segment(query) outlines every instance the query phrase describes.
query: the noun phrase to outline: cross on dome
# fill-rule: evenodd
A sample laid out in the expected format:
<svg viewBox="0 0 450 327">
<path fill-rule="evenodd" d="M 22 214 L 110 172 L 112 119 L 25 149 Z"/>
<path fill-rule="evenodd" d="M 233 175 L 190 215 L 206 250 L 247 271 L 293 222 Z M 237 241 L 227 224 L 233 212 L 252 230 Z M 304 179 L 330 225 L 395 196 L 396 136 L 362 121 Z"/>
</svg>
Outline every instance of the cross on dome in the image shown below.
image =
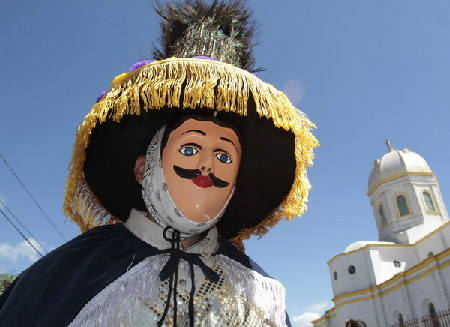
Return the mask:
<svg viewBox="0 0 450 327">
<path fill-rule="evenodd" d="M 385 143 L 388 147 L 388 152 L 391 152 L 395 150 L 391 145 L 391 142 L 387 139 L 385 139 Z"/>
</svg>

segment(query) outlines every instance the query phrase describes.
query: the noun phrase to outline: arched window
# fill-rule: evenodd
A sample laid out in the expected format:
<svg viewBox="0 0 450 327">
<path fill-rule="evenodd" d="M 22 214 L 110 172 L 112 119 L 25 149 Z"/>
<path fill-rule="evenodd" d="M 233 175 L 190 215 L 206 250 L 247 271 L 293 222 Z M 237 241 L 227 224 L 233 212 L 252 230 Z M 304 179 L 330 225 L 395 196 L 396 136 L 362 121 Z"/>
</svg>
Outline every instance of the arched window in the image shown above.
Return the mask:
<svg viewBox="0 0 450 327">
<path fill-rule="evenodd" d="M 407 201 L 404 195 L 402 194 L 401 194 L 396 197 L 396 202 L 400 217 L 410 214 L 410 212 L 408 206 Z"/>
<path fill-rule="evenodd" d="M 334 280 L 337 280 L 338 276 L 337 272 L 335 270 L 334 272 Z"/>
<path fill-rule="evenodd" d="M 429 303 L 428 305 L 428 309 L 430 317 L 431 322 L 433 327 L 440 327 L 439 319 L 433 303 Z"/>
<path fill-rule="evenodd" d="M 379 204 L 378 208 L 379 216 L 381 221 L 381 225 L 383 226 L 387 225 L 387 222 L 385 214 L 383 205 L 381 204 Z"/>
<path fill-rule="evenodd" d="M 399 327 L 404 327 L 404 322 L 403 317 L 401 313 L 399 313 L 398 316 L 398 323 Z"/>
<path fill-rule="evenodd" d="M 424 191 L 422 194 L 425 205 L 426 211 L 429 212 L 435 212 L 436 210 L 431 196 L 429 192 L 428 191 Z"/>
<path fill-rule="evenodd" d="M 433 303 L 429 303 L 428 308 L 430 316 L 431 315 L 436 315 L 436 311 Z"/>
</svg>

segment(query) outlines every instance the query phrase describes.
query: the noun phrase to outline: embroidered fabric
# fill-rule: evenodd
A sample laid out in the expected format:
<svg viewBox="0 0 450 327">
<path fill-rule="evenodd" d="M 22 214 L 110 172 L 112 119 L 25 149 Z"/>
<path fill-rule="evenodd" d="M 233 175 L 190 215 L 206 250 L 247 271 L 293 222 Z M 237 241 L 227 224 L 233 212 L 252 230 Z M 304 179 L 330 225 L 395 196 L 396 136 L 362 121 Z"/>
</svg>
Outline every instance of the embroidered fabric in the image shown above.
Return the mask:
<svg viewBox="0 0 450 327">
<path fill-rule="evenodd" d="M 256 307 L 263 311 L 264 321 L 263 326 L 286 326 L 285 288 L 279 281 L 262 275 L 254 271 L 249 269 L 227 256 L 219 255 L 218 258 L 223 271 L 228 275 L 228 278 L 233 286 L 237 298 L 241 298 L 252 303 Z"/>
<path fill-rule="evenodd" d="M 133 234 L 145 242 L 160 250 L 170 249 L 171 243 L 163 237 L 164 228 L 146 217 L 146 212 L 135 210 L 137 209 L 132 209 L 129 217 L 124 224 Z M 183 250 L 186 252 L 193 253 L 198 253 L 202 255 L 203 260 L 207 259 L 218 250 L 218 239 L 217 241 L 218 234 L 217 228 L 215 225 L 205 233 L 205 237 Z"/>
<path fill-rule="evenodd" d="M 213 283 L 206 279 L 197 287 L 194 298 L 195 326 L 246 326 L 250 327 L 271 326 L 285 326 L 284 288 L 280 283 L 247 268 L 225 256 L 219 255 L 214 258 L 212 268 L 220 277 L 219 283 Z M 70 327 L 137 326 L 155 326 L 164 311 L 168 288 L 168 281 L 160 282 L 158 278 L 158 271 L 166 259 L 160 255 L 144 260 L 108 286 L 89 302 L 85 306 L 70 325 Z M 177 326 L 189 326 L 188 308 L 189 292 L 182 279 L 179 286 Z M 164 322 L 163 326 L 172 326 L 173 306 L 169 310 L 168 318 Z"/>
<path fill-rule="evenodd" d="M 163 256 L 160 255 L 147 258 L 132 268 L 105 288 L 87 303 L 69 326 L 72 327 L 129 326 L 133 326 L 129 322 L 133 321 L 137 314 L 138 307 L 136 304 L 143 302 L 149 301 L 158 295 L 159 285 L 159 271 L 166 260 Z M 148 326 L 153 326 L 156 324 L 148 324 Z"/>
</svg>

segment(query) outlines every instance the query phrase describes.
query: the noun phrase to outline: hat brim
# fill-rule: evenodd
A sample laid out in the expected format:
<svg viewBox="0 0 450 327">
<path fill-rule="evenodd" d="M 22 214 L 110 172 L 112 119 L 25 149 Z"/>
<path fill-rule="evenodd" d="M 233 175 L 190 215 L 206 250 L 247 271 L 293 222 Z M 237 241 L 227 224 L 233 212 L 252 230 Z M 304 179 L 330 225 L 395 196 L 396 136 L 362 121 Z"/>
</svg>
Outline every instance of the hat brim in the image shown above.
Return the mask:
<svg viewBox="0 0 450 327">
<path fill-rule="evenodd" d="M 103 224 L 127 219 L 131 208 L 144 209 L 140 185 L 136 182 L 133 171 L 136 158 L 144 153 L 154 133 L 161 127 L 181 115 L 204 112 L 218 112 L 217 118 L 233 125 L 241 132 L 244 143 L 244 150 L 236 188 L 236 192 L 218 226 L 220 235 L 227 239 L 242 240 L 253 234 L 261 235 L 283 218 L 291 219 L 305 210 L 309 184 L 306 175 L 306 167 L 311 165 L 313 156 L 312 149 L 319 144 L 310 131 L 314 126 L 305 115 L 292 106 L 285 95 L 247 72 L 228 64 L 198 59 L 169 59 L 147 65 L 134 72 L 121 75 L 113 81 L 113 86 L 103 99 L 93 107 L 78 130 L 65 197 L 65 212 L 84 230 Z"/>
<path fill-rule="evenodd" d="M 290 191 L 295 177 L 294 135 L 289 132 L 276 128 L 270 120 L 259 118 L 254 109 L 249 106 L 248 116 L 244 117 L 231 113 L 219 112 L 216 118 L 231 124 L 237 128 L 241 134 L 243 142 L 243 153 L 235 193 L 218 225 L 219 235 L 227 239 L 234 239 L 240 231 L 258 226 L 269 214 L 275 210 Z M 142 198 L 142 189 L 134 175 L 134 166 L 137 157 L 145 154 L 148 145 L 155 132 L 164 125 L 184 114 L 198 114 L 200 110 L 187 110 L 181 111 L 176 108 L 165 108 L 161 110 L 147 112 L 139 116 L 126 116 L 119 122 L 108 121 L 99 125 L 93 130 L 90 144 L 86 150 L 86 160 L 83 168 L 87 183 L 99 201 L 110 214 L 122 221 L 126 221 L 132 208 L 146 211 Z"/>
</svg>

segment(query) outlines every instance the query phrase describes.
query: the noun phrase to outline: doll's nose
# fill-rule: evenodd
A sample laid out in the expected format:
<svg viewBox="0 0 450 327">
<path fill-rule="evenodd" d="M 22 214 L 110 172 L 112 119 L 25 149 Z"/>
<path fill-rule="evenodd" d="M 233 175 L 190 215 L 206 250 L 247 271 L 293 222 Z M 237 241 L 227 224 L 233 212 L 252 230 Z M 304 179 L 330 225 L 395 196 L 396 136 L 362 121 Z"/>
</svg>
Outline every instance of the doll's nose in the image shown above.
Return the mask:
<svg viewBox="0 0 450 327">
<path fill-rule="evenodd" d="M 198 169 L 200 169 L 203 175 L 204 174 L 205 174 L 213 172 L 214 166 L 214 161 L 212 157 L 213 156 L 208 155 L 204 154 L 206 155 L 201 156 L 198 166 L 199 166 Z"/>
</svg>

